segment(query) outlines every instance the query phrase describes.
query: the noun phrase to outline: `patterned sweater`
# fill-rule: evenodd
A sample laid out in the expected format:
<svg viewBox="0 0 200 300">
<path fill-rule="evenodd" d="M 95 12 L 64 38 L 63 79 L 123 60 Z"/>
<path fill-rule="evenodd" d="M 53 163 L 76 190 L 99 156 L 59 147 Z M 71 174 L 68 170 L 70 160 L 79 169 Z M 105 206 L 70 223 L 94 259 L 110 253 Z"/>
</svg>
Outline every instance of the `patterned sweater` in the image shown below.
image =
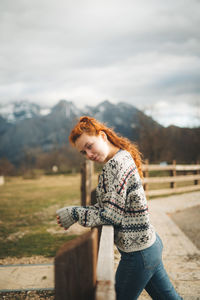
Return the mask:
<svg viewBox="0 0 200 300">
<path fill-rule="evenodd" d="M 113 225 L 114 229 L 114 240 L 117 247 L 124 252 L 129 252 L 142 250 L 152 245 L 156 238 L 155 231 L 149 220 L 149 216 L 147 202 L 140 177 L 134 161 L 130 153 L 124 150 L 119 150 L 104 166 L 100 175 L 98 185 L 96 189 L 97 204 L 93 206 L 81 207 L 65 207 L 57 211 L 59 217 L 62 225 L 67 228 L 77 221 L 82 225 L 92 227 L 100 225 Z"/>
</svg>

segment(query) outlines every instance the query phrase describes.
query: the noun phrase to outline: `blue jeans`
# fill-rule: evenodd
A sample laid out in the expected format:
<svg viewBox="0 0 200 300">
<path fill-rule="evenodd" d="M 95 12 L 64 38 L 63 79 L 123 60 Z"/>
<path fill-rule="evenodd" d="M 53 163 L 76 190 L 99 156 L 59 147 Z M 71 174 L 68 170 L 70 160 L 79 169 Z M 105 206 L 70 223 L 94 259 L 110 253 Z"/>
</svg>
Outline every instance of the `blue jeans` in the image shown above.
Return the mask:
<svg viewBox="0 0 200 300">
<path fill-rule="evenodd" d="M 182 299 L 177 293 L 174 288 L 164 268 L 162 261 L 162 253 L 163 245 L 161 240 L 158 234 L 156 240 L 153 245 L 146 249 L 139 251 L 127 253 L 120 251 L 121 257 L 116 274 L 116 281 L 115 285 L 117 297 L 117 300 L 137 300 L 144 288 L 153 300 L 169 300 Z"/>
</svg>

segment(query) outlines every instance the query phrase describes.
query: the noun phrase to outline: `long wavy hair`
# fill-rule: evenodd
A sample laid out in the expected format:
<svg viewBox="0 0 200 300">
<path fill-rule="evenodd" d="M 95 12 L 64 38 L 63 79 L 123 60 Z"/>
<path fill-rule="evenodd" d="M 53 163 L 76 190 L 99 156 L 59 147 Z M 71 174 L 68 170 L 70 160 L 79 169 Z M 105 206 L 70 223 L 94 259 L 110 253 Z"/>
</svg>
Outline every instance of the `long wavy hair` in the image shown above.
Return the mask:
<svg viewBox="0 0 200 300">
<path fill-rule="evenodd" d="M 137 146 L 128 139 L 117 134 L 116 134 L 112 128 L 108 128 L 105 124 L 101 123 L 94 118 L 87 116 L 81 116 L 78 122 L 72 130 L 69 136 L 69 140 L 72 145 L 75 146 L 75 143 L 78 138 L 84 133 L 85 133 L 89 135 L 94 135 L 98 136 L 101 131 L 105 132 L 109 141 L 114 145 L 119 148 L 123 150 L 127 150 L 131 155 L 136 165 L 141 178 L 143 178 L 141 153 L 139 151 Z"/>
</svg>

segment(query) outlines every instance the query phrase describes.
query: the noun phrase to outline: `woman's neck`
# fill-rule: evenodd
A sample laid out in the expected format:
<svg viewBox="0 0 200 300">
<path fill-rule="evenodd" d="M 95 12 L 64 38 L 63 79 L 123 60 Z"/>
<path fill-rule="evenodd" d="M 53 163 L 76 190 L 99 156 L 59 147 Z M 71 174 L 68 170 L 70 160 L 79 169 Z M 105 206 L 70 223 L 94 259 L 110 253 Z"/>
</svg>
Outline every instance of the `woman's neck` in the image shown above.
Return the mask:
<svg viewBox="0 0 200 300">
<path fill-rule="evenodd" d="M 111 142 L 110 145 L 110 150 L 106 160 L 106 162 L 112 158 L 119 150 L 121 148 L 114 146 Z"/>
</svg>

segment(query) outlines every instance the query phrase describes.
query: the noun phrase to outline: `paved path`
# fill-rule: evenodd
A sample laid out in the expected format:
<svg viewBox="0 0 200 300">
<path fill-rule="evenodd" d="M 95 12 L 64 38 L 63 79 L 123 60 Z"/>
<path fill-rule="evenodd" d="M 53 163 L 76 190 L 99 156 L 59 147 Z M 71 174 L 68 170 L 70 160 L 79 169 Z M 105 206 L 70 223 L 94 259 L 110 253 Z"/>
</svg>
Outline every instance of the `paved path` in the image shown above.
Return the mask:
<svg viewBox="0 0 200 300">
<path fill-rule="evenodd" d="M 178 291 L 185 300 L 200 300 L 200 252 L 196 247 L 170 218 L 168 214 L 176 211 L 185 209 L 194 206 L 200 205 L 200 192 L 195 192 L 181 195 L 155 199 L 149 201 L 149 205 L 152 222 L 163 241 L 164 245 L 164 251 L 163 258 L 165 266 L 172 281 Z M 54 269 L 53 265 L 47 264 L 41 265 L 22 265 L 0 266 L 0 291 L 11 290 L 54 289 Z M 150 299 L 150 297 L 143 292 L 139 299 L 139 300 Z M 119 257 L 117 253 L 115 255 L 115 266 L 116 268 Z"/>
<path fill-rule="evenodd" d="M 197 248 L 176 224 L 172 220 L 168 215 L 168 213 L 172 213 L 176 211 L 186 209 L 193 206 L 199 206 L 200 210 L 200 192 L 191 193 L 175 196 L 171 196 L 163 199 L 153 200 L 150 203 L 150 208 L 152 215 L 152 221 L 163 240 L 164 246 L 163 260 L 170 277 L 179 292 L 185 300 L 200 299 L 200 252 Z"/>
<path fill-rule="evenodd" d="M 0 292 L 14 291 L 25 290 L 45 290 L 54 289 L 54 268 L 53 264 L 32 264 L 28 265 L 12 265 L 0 266 Z"/>
</svg>

